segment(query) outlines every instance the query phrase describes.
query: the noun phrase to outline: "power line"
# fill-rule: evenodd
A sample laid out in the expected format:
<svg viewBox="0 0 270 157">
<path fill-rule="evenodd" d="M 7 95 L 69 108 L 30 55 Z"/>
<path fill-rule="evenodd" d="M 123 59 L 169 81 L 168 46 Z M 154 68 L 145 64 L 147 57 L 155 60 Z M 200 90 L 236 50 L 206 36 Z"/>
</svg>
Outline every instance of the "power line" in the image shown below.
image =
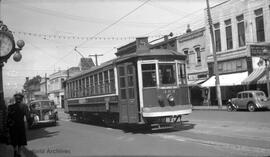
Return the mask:
<svg viewBox="0 0 270 157">
<path fill-rule="evenodd" d="M 96 37 L 100 34 L 104 32 L 108 29 L 116 24 L 126 17 L 128 16 L 143 6 L 150 1 L 152 0 L 147 0 L 140 5 L 134 9 L 129 12 L 125 15 L 121 17 L 117 20 L 100 31 L 94 35 L 93 34 L 92 38 Z M 77 46 L 78 47 L 86 43 L 88 41 L 86 41 Z"/>
<path fill-rule="evenodd" d="M 197 10 L 191 13 L 187 14 L 186 15 L 182 17 L 167 24 L 157 28 L 150 32 L 145 34 L 146 35 L 148 35 L 161 29 L 169 26 L 170 25 L 183 20 L 184 19 L 194 14 L 194 13 L 198 13 L 197 12 L 202 10 L 203 9 L 198 9 L 200 10 Z"/>
<path fill-rule="evenodd" d="M 14 7 L 18 9 L 25 9 L 25 10 L 34 12 L 38 13 L 52 16 L 57 17 L 65 18 L 67 19 L 79 21 L 83 22 L 98 23 L 106 24 L 108 22 L 113 22 L 110 20 L 108 20 L 100 18 L 90 17 L 86 17 L 78 16 L 61 12 L 58 11 L 41 8 L 40 7 L 28 6 L 23 3 L 18 3 L 21 4 L 17 6 L 15 5 L 7 5 L 13 7 Z M 134 25 L 146 27 L 147 26 L 160 25 L 165 23 L 160 23 L 142 22 L 130 21 L 126 21 L 122 24 Z"/>
</svg>

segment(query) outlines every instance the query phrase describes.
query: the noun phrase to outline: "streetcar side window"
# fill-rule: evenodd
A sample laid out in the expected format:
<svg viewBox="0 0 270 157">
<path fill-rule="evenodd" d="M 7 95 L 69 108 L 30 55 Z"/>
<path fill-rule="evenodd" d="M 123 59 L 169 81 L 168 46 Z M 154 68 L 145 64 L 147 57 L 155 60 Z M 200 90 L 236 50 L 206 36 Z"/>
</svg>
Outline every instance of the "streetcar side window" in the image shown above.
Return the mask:
<svg viewBox="0 0 270 157">
<path fill-rule="evenodd" d="M 119 76 L 120 82 L 119 80 L 120 86 L 119 85 L 120 89 L 120 93 L 121 99 L 126 99 L 127 97 L 126 93 L 126 89 L 125 86 L 126 88 L 125 73 L 125 68 L 122 66 L 120 66 L 119 69 Z"/>
<path fill-rule="evenodd" d="M 186 79 L 186 71 L 185 64 L 178 64 L 178 75 L 179 83 L 182 84 L 187 84 Z"/>
<path fill-rule="evenodd" d="M 79 86 L 78 91 L 78 95 L 79 93 L 78 97 L 81 97 L 82 95 L 82 90 L 81 79 L 79 79 L 79 84 L 78 88 Z"/>
<path fill-rule="evenodd" d="M 78 80 L 76 80 L 75 85 L 75 90 L 76 88 L 75 93 L 75 97 L 78 97 Z"/>
<path fill-rule="evenodd" d="M 91 75 L 90 78 L 90 95 L 93 95 L 94 93 L 94 82 L 93 75 Z"/>
<path fill-rule="evenodd" d="M 86 79 L 86 88 L 85 93 L 86 91 L 86 96 L 89 96 L 89 76 L 87 76 Z"/>
<path fill-rule="evenodd" d="M 109 93 L 114 93 L 115 91 L 115 84 L 114 71 L 115 70 L 111 69 L 109 71 L 110 80 Z"/>
<path fill-rule="evenodd" d="M 85 94 L 85 78 L 83 78 L 82 81 L 82 94 L 81 94 L 84 98 Z"/>
<path fill-rule="evenodd" d="M 103 94 L 103 74 L 101 71 L 99 74 L 99 88 L 98 86 L 99 90 L 99 94 Z"/>
<path fill-rule="evenodd" d="M 176 68 L 175 64 L 161 63 L 163 64 L 159 64 L 159 73 L 160 83 L 161 85 L 176 84 Z"/>
<path fill-rule="evenodd" d="M 94 76 L 94 94 L 98 94 L 98 75 L 96 73 Z"/>
<path fill-rule="evenodd" d="M 142 71 L 143 83 L 143 87 L 156 87 L 157 82 L 156 81 L 156 68 L 155 64 L 143 64 L 142 67 Z"/>
<path fill-rule="evenodd" d="M 106 94 L 109 93 L 109 80 L 108 71 L 106 71 L 108 70 L 104 71 L 104 89 Z"/>
</svg>

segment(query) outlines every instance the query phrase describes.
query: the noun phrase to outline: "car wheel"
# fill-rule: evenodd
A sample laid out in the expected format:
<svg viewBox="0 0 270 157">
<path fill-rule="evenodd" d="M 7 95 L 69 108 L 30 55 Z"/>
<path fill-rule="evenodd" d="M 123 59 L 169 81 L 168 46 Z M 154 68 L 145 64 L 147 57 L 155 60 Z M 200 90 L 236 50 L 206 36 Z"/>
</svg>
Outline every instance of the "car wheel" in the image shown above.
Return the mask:
<svg viewBox="0 0 270 157">
<path fill-rule="evenodd" d="M 248 104 L 248 109 L 250 112 L 254 112 L 256 109 L 255 105 L 254 105 L 252 102 Z"/>
<path fill-rule="evenodd" d="M 228 112 L 232 112 L 233 110 L 232 104 L 228 104 L 227 106 L 227 110 Z"/>
</svg>

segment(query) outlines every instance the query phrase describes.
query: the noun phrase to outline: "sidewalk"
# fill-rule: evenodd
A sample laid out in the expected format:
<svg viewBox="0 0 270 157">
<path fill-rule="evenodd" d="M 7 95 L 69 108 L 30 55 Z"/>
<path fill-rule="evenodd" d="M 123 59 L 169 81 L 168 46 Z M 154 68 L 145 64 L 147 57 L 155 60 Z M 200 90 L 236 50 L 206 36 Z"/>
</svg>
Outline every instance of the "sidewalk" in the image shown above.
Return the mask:
<svg viewBox="0 0 270 157">
<path fill-rule="evenodd" d="M 193 106 L 192 109 L 195 110 L 206 110 L 211 111 L 209 110 L 214 111 L 226 111 L 227 109 L 225 105 L 223 105 L 222 108 L 219 108 L 219 106 Z"/>
<path fill-rule="evenodd" d="M 13 149 L 11 145 L 8 145 L 0 143 L 0 157 L 13 157 Z"/>
</svg>

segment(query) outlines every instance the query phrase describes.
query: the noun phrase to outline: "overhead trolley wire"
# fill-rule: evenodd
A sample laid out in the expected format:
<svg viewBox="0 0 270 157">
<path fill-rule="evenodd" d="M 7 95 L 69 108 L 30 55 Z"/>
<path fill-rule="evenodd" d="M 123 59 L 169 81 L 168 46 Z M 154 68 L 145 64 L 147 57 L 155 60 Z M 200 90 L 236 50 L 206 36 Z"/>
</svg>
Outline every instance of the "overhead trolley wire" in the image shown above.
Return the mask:
<svg viewBox="0 0 270 157">
<path fill-rule="evenodd" d="M 125 18 L 140 8 L 150 1 L 152 0 L 147 0 L 145 1 L 140 5 L 134 9 L 129 12 L 125 15 L 121 17 L 117 20 L 100 31 L 91 37 L 92 38 L 96 37 L 107 30 L 108 29 L 118 23 L 123 19 Z M 79 47 L 81 46 L 87 42 L 87 40 L 85 41 L 75 47 Z"/>
</svg>

